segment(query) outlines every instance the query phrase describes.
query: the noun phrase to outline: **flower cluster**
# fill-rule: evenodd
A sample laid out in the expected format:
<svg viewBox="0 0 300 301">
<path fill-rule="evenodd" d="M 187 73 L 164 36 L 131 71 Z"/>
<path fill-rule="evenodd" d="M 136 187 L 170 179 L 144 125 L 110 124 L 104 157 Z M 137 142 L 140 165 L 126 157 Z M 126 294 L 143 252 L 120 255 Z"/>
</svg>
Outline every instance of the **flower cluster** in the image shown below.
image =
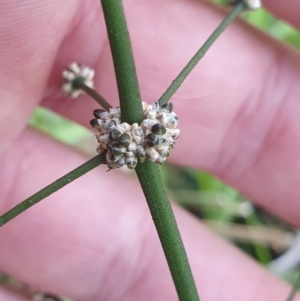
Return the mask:
<svg viewBox="0 0 300 301">
<path fill-rule="evenodd" d="M 262 6 L 261 0 L 230 0 L 230 3 L 235 5 L 236 3 L 243 2 L 247 5 L 247 8 L 251 10 L 255 10 L 261 8 Z"/>
<path fill-rule="evenodd" d="M 91 120 L 91 126 L 97 130 L 96 137 L 99 143 L 97 150 L 100 153 L 106 150 L 106 163 L 110 169 L 118 168 L 124 165 L 131 169 L 135 168 L 138 162 L 143 162 L 147 156 L 152 161 L 161 164 L 166 160 L 174 146 L 175 140 L 179 136 L 180 130 L 176 129 L 179 121 L 177 115 L 172 111 L 173 107 L 171 103 L 161 106 L 157 103 L 150 105 L 143 102 L 144 119 L 140 126 L 136 123 L 130 125 L 125 122 L 121 123 L 121 113 L 120 108 L 113 108 L 108 111 L 98 109 L 93 112 L 95 119 Z"/>
<path fill-rule="evenodd" d="M 78 64 L 74 62 L 70 64 L 70 66 L 65 70 L 64 70 L 62 74 L 64 79 L 64 82 L 61 87 L 64 93 L 69 96 L 73 98 L 77 98 L 83 91 L 75 85 L 77 84 L 75 83 L 82 83 L 87 86 L 91 88 L 93 88 L 94 84 L 94 81 L 93 81 L 95 73 L 94 70 L 86 66 L 82 65 L 78 65 Z"/>
</svg>

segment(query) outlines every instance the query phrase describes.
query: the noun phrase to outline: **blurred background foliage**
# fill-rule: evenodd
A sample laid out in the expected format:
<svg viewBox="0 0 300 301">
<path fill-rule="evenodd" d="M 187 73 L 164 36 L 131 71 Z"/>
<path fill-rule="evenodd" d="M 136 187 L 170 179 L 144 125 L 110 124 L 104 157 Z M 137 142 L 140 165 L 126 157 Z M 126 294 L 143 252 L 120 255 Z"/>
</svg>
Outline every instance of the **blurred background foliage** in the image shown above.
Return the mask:
<svg viewBox="0 0 300 301">
<path fill-rule="evenodd" d="M 200 219 L 215 231 L 250 255 L 256 260 L 271 269 L 274 273 L 283 277 L 292 283 L 297 275 L 300 253 L 299 246 L 300 240 L 296 230 L 274 216 L 255 206 L 248 200 L 232 188 L 226 185 L 211 175 L 203 171 L 187 169 L 165 164 L 162 168 L 167 187 L 172 198 Z M 44 132 L 61 141 L 91 154 L 96 154 L 94 145 L 90 141 L 94 139 L 91 131 L 60 116 L 46 109 L 39 107 L 35 112 L 30 121 L 30 125 Z M 253 12 L 247 12 L 242 16 L 245 20 L 276 38 L 285 42 L 296 48 L 300 49 L 300 33 L 290 25 L 278 20 L 263 9 Z M 214 0 L 220 5 L 224 5 L 228 1 L 220 0 Z"/>
</svg>

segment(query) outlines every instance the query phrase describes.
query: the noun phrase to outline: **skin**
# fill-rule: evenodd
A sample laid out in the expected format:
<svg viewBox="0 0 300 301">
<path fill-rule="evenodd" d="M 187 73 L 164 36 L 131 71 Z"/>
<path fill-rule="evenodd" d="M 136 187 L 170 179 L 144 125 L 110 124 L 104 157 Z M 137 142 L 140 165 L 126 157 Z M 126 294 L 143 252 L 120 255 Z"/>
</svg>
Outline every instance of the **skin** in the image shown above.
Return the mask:
<svg viewBox="0 0 300 301">
<path fill-rule="evenodd" d="M 239 190 L 257 204 L 296 226 L 300 226 L 299 182 L 300 178 L 300 101 L 300 58 L 298 53 L 239 21 L 234 23 L 216 43 L 173 98 L 175 110 L 181 119 L 181 135 L 172 154 L 171 161 L 178 164 L 207 170 Z M 27 283 L 46 291 L 84 301 L 97 300 L 115 301 L 120 300 L 177 300 L 175 291 L 146 203 L 136 180 L 117 171 L 105 173 L 105 166 L 91 172 L 26 212 L 0 229 L 0 269 Z M 84 162 L 86 158 L 72 149 L 26 127 L 27 122 L 35 107 L 40 104 L 88 127 L 96 103 L 84 96 L 77 100 L 66 99 L 59 89 L 62 70 L 73 60 L 96 69 L 96 89 L 115 106 L 118 99 L 108 43 L 99 1 L 59 0 L 37 0 L 19 1 L 1 0 L 0 5 L 0 166 L 0 189 L 1 193 L 0 212 L 4 212 L 30 195 Z M 126 0 L 125 8 L 131 35 L 143 100 L 150 103 L 158 99 L 180 70 L 221 20 L 225 13 L 209 4 L 194 0 L 171 0 L 159 1 Z M 202 301 L 255 300 L 284 301 L 290 289 L 288 285 L 275 278 L 248 257 L 214 234 L 186 212 L 174 206 L 175 212 Z M 299 28 L 299 1 L 266 0 L 264 4 L 270 11 Z M 22 299 L 0 289 L 0 299 L 11 301 Z"/>
</svg>

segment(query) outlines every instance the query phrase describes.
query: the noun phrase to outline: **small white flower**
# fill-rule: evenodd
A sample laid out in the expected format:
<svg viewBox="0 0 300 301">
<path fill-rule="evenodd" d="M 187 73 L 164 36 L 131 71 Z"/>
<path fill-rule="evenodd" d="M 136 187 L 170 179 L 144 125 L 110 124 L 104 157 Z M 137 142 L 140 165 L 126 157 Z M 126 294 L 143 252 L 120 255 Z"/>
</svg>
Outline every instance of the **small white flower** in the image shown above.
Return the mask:
<svg viewBox="0 0 300 301">
<path fill-rule="evenodd" d="M 155 149 L 159 152 L 159 153 L 161 156 L 167 158 L 165 157 L 169 156 L 170 152 L 170 150 L 168 145 L 162 145 L 164 146 L 160 146 Z"/>
<path fill-rule="evenodd" d="M 166 159 L 167 158 L 163 156 L 159 156 L 156 160 L 155 162 L 160 165 L 162 165 Z"/>
<path fill-rule="evenodd" d="M 180 130 L 178 129 L 170 129 L 169 131 L 170 137 L 172 137 L 172 139 L 175 139 L 173 140 L 177 139 L 180 133 Z"/>
<path fill-rule="evenodd" d="M 147 118 L 151 119 L 155 119 L 157 114 L 157 112 L 153 110 L 149 111 L 147 114 Z"/>
<path fill-rule="evenodd" d="M 63 92 L 67 95 L 73 98 L 77 98 L 83 91 L 79 89 L 74 86 L 74 81 L 78 80 L 87 86 L 93 89 L 94 83 L 93 79 L 95 74 L 94 70 L 89 68 L 89 67 L 82 65 L 78 65 L 78 64 L 74 62 L 70 64 L 70 66 L 65 70 L 64 70 L 62 74 L 64 79 L 64 82 L 61 87 Z"/>
<path fill-rule="evenodd" d="M 110 116 L 108 112 L 106 111 L 99 113 L 99 116 L 101 120 L 105 120 L 105 121 L 111 118 L 110 117 Z"/>
<path fill-rule="evenodd" d="M 137 148 L 137 143 L 133 142 L 131 142 L 128 147 L 127 149 L 131 152 L 136 152 Z"/>
<path fill-rule="evenodd" d="M 109 140 L 109 135 L 107 134 L 103 135 L 101 135 L 99 139 L 99 143 L 100 142 L 104 144 L 107 144 Z"/>
<path fill-rule="evenodd" d="M 120 127 L 119 125 L 120 129 L 121 129 L 125 132 L 129 132 L 131 129 L 131 127 L 128 123 L 124 122 L 125 123 L 120 123 Z"/>
<path fill-rule="evenodd" d="M 161 123 L 165 125 L 167 125 L 167 124 L 169 120 L 169 115 L 168 117 L 167 113 L 163 112 L 160 112 L 157 116 L 157 118 L 160 122 Z"/>
<path fill-rule="evenodd" d="M 248 5 L 249 9 L 254 10 L 258 9 L 262 7 L 262 4 L 260 0 L 247 0 L 246 2 Z"/>
<path fill-rule="evenodd" d="M 147 109 L 149 105 L 147 103 L 143 102 L 142 103 L 143 111 L 144 113 Z"/>
<path fill-rule="evenodd" d="M 261 0 L 230 0 L 231 5 L 232 4 L 236 4 L 240 2 L 244 2 L 247 5 L 248 9 L 252 10 L 256 10 L 262 7 L 262 5 Z"/>
<path fill-rule="evenodd" d="M 120 116 L 120 108 L 113 108 L 111 109 L 110 110 L 110 116 L 113 118 L 119 118 Z"/>
<path fill-rule="evenodd" d="M 144 150 L 146 150 L 146 153 L 151 161 L 155 162 L 158 158 L 160 156 L 159 154 L 154 147 L 148 147 Z"/>
</svg>

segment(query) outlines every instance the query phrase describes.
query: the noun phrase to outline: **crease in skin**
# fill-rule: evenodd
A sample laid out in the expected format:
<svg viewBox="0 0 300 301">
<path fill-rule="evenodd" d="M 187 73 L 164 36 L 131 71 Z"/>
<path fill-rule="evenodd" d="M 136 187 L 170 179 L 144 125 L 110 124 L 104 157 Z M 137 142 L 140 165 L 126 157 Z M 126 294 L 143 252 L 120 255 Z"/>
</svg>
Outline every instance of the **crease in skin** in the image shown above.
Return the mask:
<svg viewBox="0 0 300 301">
<path fill-rule="evenodd" d="M 112 301 L 117 301 L 121 300 L 125 301 L 138 300 L 145 300 L 146 297 L 148 301 L 149 300 L 155 300 L 159 301 L 168 300 L 176 300 L 177 295 L 175 289 L 173 282 L 169 273 L 168 267 L 164 263 L 165 259 L 159 260 L 159 262 L 164 268 L 158 268 L 156 262 L 158 261 L 157 257 L 157 253 L 152 247 L 152 255 L 147 262 L 142 263 L 144 266 L 142 272 L 136 280 L 128 289 L 122 296 L 123 297 Z M 150 271 L 151 269 L 156 270 L 155 274 Z M 162 251 L 158 247 L 158 251 Z"/>
<path fill-rule="evenodd" d="M 244 100 L 234 117 L 224 136 L 224 139 L 219 154 L 219 158 L 216 164 L 218 167 L 218 174 L 232 183 L 238 179 L 243 177 L 246 173 L 256 165 L 260 157 L 265 156 L 265 149 L 268 139 L 276 130 L 278 126 L 277 118 L 280 113 L 280 102 L 275 108 L 268 105 L 267 100 L 265 104 L 263 89 L 261 92 L 255 93 L 251 93 L 248 98 Z"/>
<path fill-rule="evenodd" d="M 153 244 L 158 243 L 157 235 L 154 229 L 149 212 L 145 211 L 144 214 L 145 217 L 137 221 L 136 228 L 137 233 L 133 233 L 133 236 L 137 236 L 136 242 L 138 243 L 132 244 L 131 248 L 122 248 L 111 258 L 110 263 L 107 269 L 107 275 L 103 283 L 105 283 L 105 287 L 99 285 L 99 283 L 95 285 L 94 294 L 87 300 L 97 300 L 97 298 L 105 300 L 122 300 L 132 293 L 136 286 L 139 286 L 147 273 L 153 259 L 155 260 L 152 252 L 151 251 Z M 126 236 L 129 241 L 131 237 L 131 232 L 123 236 L 123 240 Z M 116 283 L 118 283 L 118 290 L 116 290 Z"/>
<path fill-rule="evenodd" d="M 264 74 L 261 78 L 263 81 L 259 90 L 257 89 L 250 93 L 246 99 L 242 99 L 242 103 L 226 131 L 222 145 L 216 165 L 220 170 L 220 174 L 226 174 L 231 181 L 242 176 L 242 174 L 254 165 L 260 156 L 264 154 L 265 144 L 269 136 L 272 136 L 281 126 L 285 126 L 284 118 L 287 121 L 285 112 L 288 111 L 289 104 L 287 102 L 293 103 L 292 97 L 288 97 L 292 87 L 281 84 L 281 78 L 287 68 L 286 67 L 285 57 L 280 52 L 275 54 Z M 224 153 L 229 152 L 226 150 L 232 150 L 228 158 L 224 157 Z"/>
</svg>

